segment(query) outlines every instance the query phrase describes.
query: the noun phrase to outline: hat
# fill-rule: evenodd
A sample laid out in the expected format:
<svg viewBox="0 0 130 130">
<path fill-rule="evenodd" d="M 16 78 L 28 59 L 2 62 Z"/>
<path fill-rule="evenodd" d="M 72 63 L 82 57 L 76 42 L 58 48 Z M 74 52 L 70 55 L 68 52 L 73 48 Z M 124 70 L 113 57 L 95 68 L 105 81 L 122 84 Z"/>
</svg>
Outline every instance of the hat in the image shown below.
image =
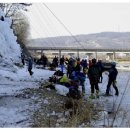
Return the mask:
<svg viewBox="0 0 130 130">
<path fill-rule="evenodd" d="M 113 66 L 116 66 L 116 62 L 111 62 L 112 67 Z"/>
<path fill-rule="evenodd" d="M 94 57 L 92 60 L 93 65 L 94 64 L 96 63 L 96 59 Z"/>
</svg>

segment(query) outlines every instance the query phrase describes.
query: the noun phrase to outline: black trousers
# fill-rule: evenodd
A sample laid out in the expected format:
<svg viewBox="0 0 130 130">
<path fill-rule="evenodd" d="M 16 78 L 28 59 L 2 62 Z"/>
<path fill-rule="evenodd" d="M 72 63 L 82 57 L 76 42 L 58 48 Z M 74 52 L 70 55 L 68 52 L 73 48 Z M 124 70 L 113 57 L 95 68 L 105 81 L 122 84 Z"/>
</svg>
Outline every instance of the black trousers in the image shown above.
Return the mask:
<svg viewBox="0 0 130 130">
<path fill-rule="evenodd" d="M 24 59 L 22 59 L 22 64 L 25 65 Z"/>
<path fill-rule="evenodd" d="M 115 89 L 115 95 L 118 95 L 119 93 L 118 89 L 114 81 L 115 80 L 110 79 L 109 78 L 108 83 L 106 91 L 106 94 L 109 94 L 111 84 L 112 86 L 113 84 L 113 88 Z"/>
<path fill-rule="evenodd" d="M 29 68 L 28 70 L 30 75 L 32 75 L 33 74 L 32 69 L 33 68 Z"/>
<path fill-rule="evenodd" d="M 97 83 L 92 84 L 91 82 L 91 93 L 94 93 L 95 91 L 95 89 L 99 91 L 99 88 L 98 83 Z"/>
</svg>

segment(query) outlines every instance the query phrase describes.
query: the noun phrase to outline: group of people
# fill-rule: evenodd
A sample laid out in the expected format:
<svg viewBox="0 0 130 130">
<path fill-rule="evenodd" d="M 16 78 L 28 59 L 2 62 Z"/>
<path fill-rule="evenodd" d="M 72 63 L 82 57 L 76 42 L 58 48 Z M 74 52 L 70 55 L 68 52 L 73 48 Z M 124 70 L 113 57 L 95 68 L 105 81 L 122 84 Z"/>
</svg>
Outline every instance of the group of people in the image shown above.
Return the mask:
<svg viewBox="0 0 130 130">
<path fill-rule="evenodd" d="M 82 89 L 82 95 L 86 94 L 85 93 L 85 82 L 86 76 L 88 77 L 90 82 L 91 88 L 91 93 L 90 98 L 95 98 L 95 95 L 98 99 L 99 95 L 99 83 L 102 83 L 103 78 L 102 74 L 105 70 L 106 71 L 105 67 L 100 59 L 98 61 L 94 58 L 91 60 L 87 61 L 87 59 L 84 59 L 80 60 L 80 58 L 71 58 L 73 57 L 68 58 L 64 58 L 64 56 L 62 56 L 58 61 L 58 57 L 55 56 L 51 64 L 53 67 L 57 67 L 60 66 L 61 70 L 56 71 L 52 77 L 50 78 L 50 82 L 59 83 L 69 88 L 69 93 L 75 92 L 75 97 L 76 95 L 76 91 L 79 99 L 80 96 L 79 95 L 80 92 L 78 91 L 80 85 Z M 110 67 L 111 68 L 107 69 L 108 73 L 108 77 L 109 77 L 105 95 L 108 96 L 110 95 L 110 87 L 112 84 L 115 90 L 115 95 L 118 96 L 119 94 L 118 88 L 117 88 L 116 84 L 116 80 L 118 73 L 117 69 L 116 68 L 116 63 L 114 62 L 112 62 Z M 32 68 L 33 61 L 31 57 L 29 57 L 27 61 L 28 61 L 28 70 L 30 75 L 33 75 Z M 45 67 L 46 65 L 47 60 L 46 56 L 42 56 L 41 58 L 44 63 Z M 24 62 L 24 58 L 25 58 L 22 54 L 21 57 L 23 65 L 25 64 Z M 64 69 L 66 69 L 66 74 L 64 73 Z"/>
<path fill-rule="evenodd" d="M 99 97 L 99 88 L 98 83 L 102 83 L 102 78 L 103 80 L 102 74 L 105 70 L 105 68 L 102 63 L 101 61 L 97 62 L 96 59 L 92 59 L 92 65 L 89 67 L 88 72 L 88 77 L 90 81 L 91 89 L 91 96 L 89 97 L 94 98 L 94 94 L 96 89 L 96 97 Z M 112 62 L 110 68 L 106 71 L 110 72 L 108 73 L 108 77 L 109 77 L 107 86 L 105 95 L 108 96 L 110 95 L 110 87 L 112 84 L 115 90 L 115 95 L 118 96 L 119 94 L 118 88 L 117 88 L 116 84 L 116 80 L 118 73 L 117 69 L 116 68 L 116 63 L 114 62 Z"/>
<path fill-rule="evenodd" d="M 68 81 L 70 81 L 69 87 L 70 91 L 72 87 L 73 88 L 77 89 L 77 88 L 79 85 L 82 86 L 82 92 L 83 96 L 85 92 L 85 87 L 84 83 L 86 78 L 86 75 L 89 79 L 91 87 L 91 93 L 90 98 L 95 98 L 95 95 L 98 99 L 99 95 L 99 83 L 102 83 L 103 78 L 102 73 L 105 71 L 109 72 L 108 73 L 108 77 L 109 77 L 105 95 L 108 96 L 110 95 L 110 87 L 112 84 L 115 90 L 115 95 L 118 96 L 119 94 L 118 88 L 117 88 L 116 84 L 116 80 L 118 73 L 117 69 L 116 68 L 116 64 L 115 62 L 111 62 L 110 67 L 109 69 L 106 69 L 101 60 L 99 60 L 97 61 L 94 57 L 93 59 L 88 61 L 88 63 L 86 59 L 79 60 L 81 59 L 79 58 L 74 58 L 70 57 L 68 60 L 68 58 L 64 58 L 64 57 L 65 56 L 61 57 L 60 61 L 59 61 L 61 69 L 60 71 L 63 73 L 64 73 L 63 70 L 64 69 L 66 68 L 67 72 L 66 71 L 66 78 L 62 78 L 65 77 L 65 76 L 60 77 L 60 79 L 64 79 L 68 78 L 68 79 L 64 81 L 64 85 L 69 85 L 68 84 Z M 56 80 L 59 81 L 61 80 Z M 63 82 L 62 83 L 63 85 Z M 67 84 L 66 83 L 67 81 Z"/>
</svg>

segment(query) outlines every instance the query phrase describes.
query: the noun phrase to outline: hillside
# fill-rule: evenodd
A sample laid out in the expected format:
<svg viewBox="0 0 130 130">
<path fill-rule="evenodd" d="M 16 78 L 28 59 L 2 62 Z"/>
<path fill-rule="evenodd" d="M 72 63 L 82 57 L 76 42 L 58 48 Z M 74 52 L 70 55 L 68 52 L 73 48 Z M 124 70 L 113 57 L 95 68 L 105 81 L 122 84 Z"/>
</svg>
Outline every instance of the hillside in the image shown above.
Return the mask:
<svg viewBox="0 0 130 130">
<path fill-rule="evenodd" d="M 56 46 L 60 47 L 60 46 L 64 47 L 68 46 L 70 47 L 77 46 L 75 47 L 82 46 L 83 46 L 87 48 L 116 48 L 114 49 L 120 48 L 118 49 L 126 48 L 130 48 L 130 32 L 101 32 L 103 33 L 99 33 L 84 35 L 77 35 L 75 36 L 76 38 L 80 43 L 80 45 L 74 41 L 76 40 L 70 36 L 66 36 L 52 37 L 46 38 L 32 39 L 27 42 L 28 43 L 27 46 L 37 46 L 35 47 L 49 46 L 51 47 Z"/>
</svg>

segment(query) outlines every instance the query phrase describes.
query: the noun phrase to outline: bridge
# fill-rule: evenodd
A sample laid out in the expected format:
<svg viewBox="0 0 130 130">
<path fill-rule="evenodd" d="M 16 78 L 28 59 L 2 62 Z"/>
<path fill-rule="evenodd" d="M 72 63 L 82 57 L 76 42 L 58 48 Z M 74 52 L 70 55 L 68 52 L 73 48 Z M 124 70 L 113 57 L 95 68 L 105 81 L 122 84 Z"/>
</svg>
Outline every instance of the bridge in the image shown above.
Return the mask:
<svg viewBox="0 0 130 130">
<path fill-rule="evenodd" d="M 110 48 L 104 49 L 106 48 L 91 48 L 75 47 L 58 47 L 60 46 L 54 47 L 46 47 L 48 46 L 44 47 L 33 47 L 27 46 L 27 49 L 32 53 L 37 54 L 35 53 L 40 52 L 41 56 L 45 51 L 58 51 L 59 59 L 61 56 L 63 51 L 67 51 L 66 52 L 70 51 L 71 53 L 75 52 L 77 53 L 77 57 L 79 57 L 79 53 L 85 52 L 85 53 L 89 54 L 91 53 L 95 53 L 95 58 L 97 58 L 98 53 L 107 53 L 109 55 L 113 55 L 113 60 L 117 59 L 116 58 L 116 53 L 121 53 L 130 54 L 130 48 L 123 49 L 117 48 L 119 49 Z"/>
<path fill-rule="evenodd" d="M 77 57 L 79 57 L 79 54 L 85 52 L 87 54 L 94 53 L 96 58 L 98 57 L 98 53 L 106 53 L 112 56 L 113 56 L 113 60 L 117 59 L 116 58 L 116 53 L 120 53 L 120 52 L 128 54 L 130 54 L 130 48 L 117 48 L 119 49 L 114 48 L 113 49 L 111 45 L 111 48 L 97 48 L 94 46 L 91 48 L 89 48 L 81 44 L 81 43 L 76 36 L 73 35 L 71 31 L 55 14 L 46 4 L 42 4 L 40 8 L 38 5 L 37 16 L 39 16 L 42 10 L 43 12 L 45 8 L 47 10 L 44 13 L 44 17 L 41 16 L 39 20 L 38 18 L 38 22 L 42 21 L 40 22 L 42 23 L 37 24 L 40 29 L 42 24 L 43 25 L 45 24 L 44 32 L 43 33 L 39 33 L 39 29 L 38 31 L 37 29 L 34 24 L 33 24 L 32 28 L 36 34 L 38 34 L 42 39 L 42 36 L 47 38 L 48 37 L 54 37 L 50 35 L 52 32 L 57 35 L 60 36 L 61 42 L 65 41 L 64 40 L 62 33 L 64 33 L 60 30 L 64 29 L 64 31 L 68 34 L 66 35 L 71 37 L 67 40 L 73 41 L 71 42 L 76 43 L 78 44 L 74 46 L 73 45 L 69 46 L 71 47 L 60 44 L 58 47 L 57 42 L 58 41 L 59 43 L 59 41 L 56 37 L 56 39 L 42 41 L 42 40 L 40 41 L 41 45 L 42 46 L 38 46 L 38 41 L 34 42 L 36 43 L 36 46 L 33 46 L 31 40 L 31 44 L 30 46 L 26 46 L 29 51 L 33 54 L 36 54 L 37 52 L 41 55 L 46 51 L 56 52 L 57 51 L 59 53 L 54 53 L 59 55 L 59 59 L 64 51 L 70 53 L 70 54 L 75 53 L 77 53 Z M 63 28 L 59 30 L 61 31 L 57 31 L 55 25 L 57 22 L 59 26 Z M 55 20 L 54 24 L 49 22 L 51 17 L 53 17 Z M 122 45 L 123 46 L 125 40 L 123 40 Z M 43 41 L 44 43 L 46 45 L 43 45 Z M 50 44 L 51 43 L 50 47 L 48 44 Z M 52 26 L 48 26 L 48 24 L 50 25 Z"/>
</svg>

